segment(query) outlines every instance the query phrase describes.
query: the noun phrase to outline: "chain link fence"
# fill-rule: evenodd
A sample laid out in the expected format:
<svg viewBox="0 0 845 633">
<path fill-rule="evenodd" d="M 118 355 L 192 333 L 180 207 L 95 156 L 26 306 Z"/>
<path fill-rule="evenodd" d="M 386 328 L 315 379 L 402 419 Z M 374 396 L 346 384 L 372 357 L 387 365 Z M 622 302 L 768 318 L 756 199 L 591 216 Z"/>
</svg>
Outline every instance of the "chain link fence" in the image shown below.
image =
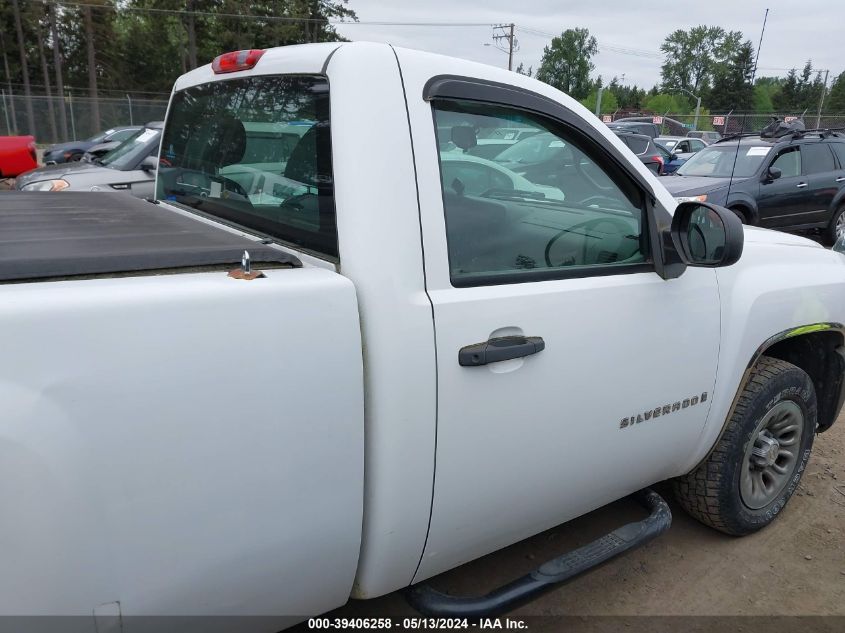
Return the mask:
<svg viewBox="0 0 845 633">
<path fill-rule="evenodd" d="M 619 121 L 637 121 L 654 123 L 660 125 L 660 135 L 679 136 L 686 136 L 689 131 L 694 130 L 716 131 L 724 135 L 740 133 L 758 133 L 774 119 L 794 120 L 799 119 L 803 121 L 807 129 L 821 128 L 826 129 L 845 129 L 845 115 L 821 115 L 805 113 L 780 113 L 754 114 L 729 112 L 721 114 L 701 114 L 697 117 L 693 114 L 682 114 L 666 113 L 662 115 L 602 115 L 602 120 L 606 122 Z"/>
<path fill-rule="evenodd" d="M 168 101 L 164 99 L 137 98 L 127 95 L 123 98 L 109 97 L 92 98 L 72 96 L 59 97 L 36 96 L 26 97 L 0 90 L 0 135 L 32 134 L 39 145 L 44 145 L 88 138 L 108 128 L 125 125 L 142 125 L 150 121 L 164 120 Z M 31 106 L 33 122 L 30 126 L 28 102 Z"/>
</svg>

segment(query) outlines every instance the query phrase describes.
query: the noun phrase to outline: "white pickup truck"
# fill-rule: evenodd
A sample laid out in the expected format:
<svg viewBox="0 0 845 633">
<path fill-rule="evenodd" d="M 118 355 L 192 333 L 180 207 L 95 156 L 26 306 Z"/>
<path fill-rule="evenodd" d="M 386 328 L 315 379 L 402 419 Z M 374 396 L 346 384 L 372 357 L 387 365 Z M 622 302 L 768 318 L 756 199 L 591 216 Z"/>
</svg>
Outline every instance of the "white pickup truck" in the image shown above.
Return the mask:
<svg viewBox="0 0 845 633">
<path fill-rule="evenodd" d="M 702 522 L 731 535 L 748 534 L 769 524 L 788 502 L 806 465 L 815 435 L 831 426 L 843 404 L 845 257 L 799 237 L 740 225 L 731 212 L 702 202 L 677 203 L 615 135 L 575 101 L 542 82 L 484 65 L 377 44 L 343 42 L 230 53 L 177 79 L 163 132 L 155 204 L 106 193 L 0 193 L 2 346 L 0 449 L 0 615 L 77 615 L 101 632 L 107 622 L 131 632 L 138 616 L 280 616 L 287 623 L 406 587 L 409 601 L 423 613 L 467 619 L 505 611 L 665 531 L 672 515 L 649 485 L 671 479 L 681 506 Z M 649 515 L 481 596 L 452 596 L 436 591 L 436 575 L 638 491 Z M 505 162 L 472 153 L 479 139 L 500 129 L 520 132 Z M 276 631 L 280 622 L 246 617 L 236 630 Z"/>
</svg>

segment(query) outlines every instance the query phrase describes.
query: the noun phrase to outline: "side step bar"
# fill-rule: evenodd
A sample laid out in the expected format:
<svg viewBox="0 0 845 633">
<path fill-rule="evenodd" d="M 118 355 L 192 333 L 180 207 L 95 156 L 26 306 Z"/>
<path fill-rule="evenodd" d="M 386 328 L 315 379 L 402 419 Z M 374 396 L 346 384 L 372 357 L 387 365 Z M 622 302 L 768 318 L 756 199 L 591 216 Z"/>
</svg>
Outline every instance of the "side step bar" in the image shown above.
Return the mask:
<svg viewBox="0 0 845 633">
<path fill-rule="evenodd" d="M 475 597 L 450 596 L 425 585 L 410 586 L 405 593 L 406 599 L 413 608 L 427 616 L 465 618 L 495 617 L 511 610 L 595 568 L 619 555 L 643 545 L 663 533 L 670 527 L 672 519 L 670 508 L 664 499 L 650 488 L 636 493 L 635 498 L 650 512 L 649 516 L 641 521 L 627 524 L 582 547 L 546 562 L 535 570 L 483 596 Z"/>
</svg>

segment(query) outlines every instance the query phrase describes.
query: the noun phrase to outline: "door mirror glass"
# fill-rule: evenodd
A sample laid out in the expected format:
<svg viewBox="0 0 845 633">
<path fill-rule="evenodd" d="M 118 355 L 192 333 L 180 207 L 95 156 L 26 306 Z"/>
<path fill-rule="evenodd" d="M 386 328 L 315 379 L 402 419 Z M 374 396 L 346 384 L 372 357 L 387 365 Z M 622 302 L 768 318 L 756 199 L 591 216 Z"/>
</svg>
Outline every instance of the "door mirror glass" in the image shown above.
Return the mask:
<svg viewBox="0 0 845 633">
<path fill-rule="evenodd" d="M 782 176 L 782 172 L 780 168 L 772 166 L 770 166 L 767 172 L 768 180 L 772 181 L 778 179 Z"/>
<path fill-rule="evenodd" d="M 691 266 L 712 267 L 727 266 L 737 262 L 742 253 L 744 237 L 742 225 L 738 217 L 732 212 L 716 205 L 694 202 L 688 202 L 679 204 L 673 217 L 672 230 L 673 236 L 686 263 Z"/>
</svg>

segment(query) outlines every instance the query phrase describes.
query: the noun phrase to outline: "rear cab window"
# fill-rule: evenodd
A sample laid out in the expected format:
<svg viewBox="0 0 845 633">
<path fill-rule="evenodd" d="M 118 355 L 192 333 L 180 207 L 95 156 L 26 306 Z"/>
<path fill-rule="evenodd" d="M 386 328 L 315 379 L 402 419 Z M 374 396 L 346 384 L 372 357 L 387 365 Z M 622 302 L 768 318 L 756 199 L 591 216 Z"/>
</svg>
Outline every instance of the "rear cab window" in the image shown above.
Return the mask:
<svg viewBox="0 0 845 633">
<path fill-rule="evenodd" d="M 161 147 L 157 194 L 158 199 L 174 202 L 333 261 L 338 259 L 337 236 L 334 203 L 329 112 L 329 87 L 326 77 L 315 75 L 268 75 L 220 80 L 187 88 L 173 95 Z"/>
</svg>

